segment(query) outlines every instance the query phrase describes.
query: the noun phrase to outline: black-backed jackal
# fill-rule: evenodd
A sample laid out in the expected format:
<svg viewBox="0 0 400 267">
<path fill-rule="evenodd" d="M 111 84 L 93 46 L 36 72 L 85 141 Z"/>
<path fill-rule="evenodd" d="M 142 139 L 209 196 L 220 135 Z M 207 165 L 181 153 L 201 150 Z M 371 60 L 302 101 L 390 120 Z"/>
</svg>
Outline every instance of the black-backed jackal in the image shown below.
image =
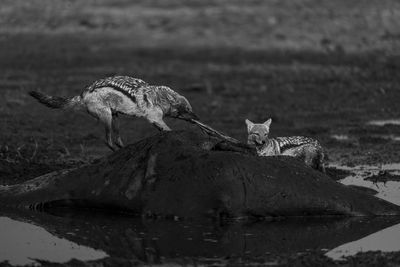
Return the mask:
<svg viewBox="0 0 400 267">
<path fill-rule="evenodd" d="M 85 88 L 80 95 L 68 98 L 51 96 L 43 94 L 39 92 L 31 91 L 29 94 L 43 104 L 51 108 L 78 110 L 85 110 L 91 115 L 101 121 L 105 126 L 106 143 L 111 149 L 115 150 L 114 144 L 120 147 L 124 146 L 119 134 L 119 128 L 117 118 L 118 114 L 122 114 L 139 117 L 144 117 L 151 123 L 160 130 L 171 131 L 162 119 L 166 116 L 177 118 L 185 120 L 198 119 L 194 113 L 190 104 L 187 99 L 166 86 L 158 86 L 150 85 L 142 80 L 126 76 L 114 76 L 98 80 Z"/>
<path fill-rule="evenodd" d="M 248 133 L 248 145 L 255 145 L 258 156 L 264 156 L 285 155 L 294 157 L 303 160 L 305 164 L 315 169 L 325 172 L 324 163 L 324 156 L 323 148 L 317 140 L 311 138 L 300 136 L 269 138 L 269 131 L 272 120 L 270 119 L 263 123 L 254 123 L 247 119 L 246 122 Z"/>
</svg>

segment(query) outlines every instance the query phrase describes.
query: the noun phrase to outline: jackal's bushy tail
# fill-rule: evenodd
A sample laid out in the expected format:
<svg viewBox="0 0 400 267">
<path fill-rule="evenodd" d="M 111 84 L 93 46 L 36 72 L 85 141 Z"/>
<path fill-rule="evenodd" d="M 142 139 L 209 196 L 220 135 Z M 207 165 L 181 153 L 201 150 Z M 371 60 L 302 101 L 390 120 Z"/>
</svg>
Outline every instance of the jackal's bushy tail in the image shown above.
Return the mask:
<svg viewBox="0 0 400 267">
<path fill-rule="evenodd" d="M 56 109 L 62 109 L 73 108 L 77 107 L 81 105 L 81 97 L 79 96 L 75 96 L 71 98 L 67 98 L 54 96 L 47 95 L 39 92 L 34 91 L 30 91 L 29 94 L 40 102 L 48 107 Z"/>
</svg>

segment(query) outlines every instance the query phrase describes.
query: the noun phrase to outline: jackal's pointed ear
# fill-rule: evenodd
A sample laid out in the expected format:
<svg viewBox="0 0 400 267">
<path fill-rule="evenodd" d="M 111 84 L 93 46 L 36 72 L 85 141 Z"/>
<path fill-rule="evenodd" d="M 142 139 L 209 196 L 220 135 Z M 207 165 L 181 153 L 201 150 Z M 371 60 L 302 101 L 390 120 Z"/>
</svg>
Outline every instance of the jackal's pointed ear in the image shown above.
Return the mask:
<svg viewBox="0 0 400 267">
<path fill-rule="evenodd" d="M 254 123 L 247 119 L 245 121 L 246 123 L 248 132 L 250 132 L 251 129 L 254 125 Z"/>
<path fill-rule="evenodd" d="M 271 118 L 269 119 L 263 123 L 265 126 L 269 128 L 272 122 L 272 119 Z"/>
</svg>

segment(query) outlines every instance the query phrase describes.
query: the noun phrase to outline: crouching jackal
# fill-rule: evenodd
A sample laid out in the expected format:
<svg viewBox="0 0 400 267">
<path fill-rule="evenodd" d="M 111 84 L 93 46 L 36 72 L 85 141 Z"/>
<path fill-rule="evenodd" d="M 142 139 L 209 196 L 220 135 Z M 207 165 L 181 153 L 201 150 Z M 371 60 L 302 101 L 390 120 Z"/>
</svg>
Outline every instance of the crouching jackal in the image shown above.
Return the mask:
<svg viewBox="0 0 400 267">
<path fill-rule="evenodd" d="M 160 130 L 171 131 L 162 119 L 166 116 L 177 118 L 185 120 L 198 119 L 194 113 L 190 104 L 187 99 L 166 86 L 156 86 L 150 85 L 143 80 L 126 76 L 114 76 L 98 80 L 85 88 L 80 95 L 68 98 L 58 97 L 46 95 L 39 92 L 31 91 L 29 94 L 43 104 L 51 108 L 77 110 L 85 110 L 91 115 L 101 121 L 105 126 L 106 144 L 113 150 L 115 150 L 114 144 L 120 147 L 124 146 L 120 137 L 117 119 L 118 114 L 122 114 L 139 117 L 144 117 L 151 123 Z"/>
<path fill-rule="evenodd" d="M 258 156 L 264 156 L 285 155 L 294 157 L 303 160 L 305 164 L 315 169 L 325 172 L 324 163 L 324 159 L 325 155 L 322 147 L 318 141 L 311 138 L 300 136 L 279 137 L 275 138 L 269 138 L 269 131 L 272 120 L 270 119 L 263 123 L 254 123 L 247 119 L 246 120 L 248 135 L 248 145 L 255 145 Z"/>
</svg>

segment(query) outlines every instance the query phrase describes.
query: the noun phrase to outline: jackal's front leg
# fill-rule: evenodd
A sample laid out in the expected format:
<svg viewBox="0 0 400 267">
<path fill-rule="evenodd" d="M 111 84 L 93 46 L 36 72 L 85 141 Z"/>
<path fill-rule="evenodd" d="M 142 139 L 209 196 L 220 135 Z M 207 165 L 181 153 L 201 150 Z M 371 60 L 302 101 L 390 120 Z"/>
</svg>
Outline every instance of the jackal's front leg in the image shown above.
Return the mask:
<svg viewBox="0 0 400 267">
<path fill-rule="evenodd" d="M 153 110 L 147 114 L 147 118 L 158 130 L 163 131 L 171 131 L 171 129 L 167 126 L 163 120 L 163 113 L 161 109 L 155 109 Z"/>
<path fill-rule="evenodd" d="M 158 130 L 163 131 L 171 131 L 171 129 L 167 126 L 163 120 L 159 121 L 152 122 L 152 123 Z"/>
<path fill-rule="evenodd" d="M 115 151 L 116 149 L 114 146 L 112 139 L 112 116 L 111 111 L 106 109 L 102 109 L 101 112 L 98 113 L 100 121 L 104 124 L 105 128 L 105 140 L 106 144 L 111 150 Z"/>
<path fill-rule="evenodd" d="M 109 128 L 107 124 L 105 127 L 105 140 L 106 138 L 105 142 L 106 144 L 111 150 L 116 151 L 116 147 L 115 149 L 113 142 L 112 141 L 112 137 L 111 124 Z"/>
<path fill-rule="evenodd" d="M 116 141 L 114 141 L 117 146 L 121 148 L 121 147 L 125 146 L 124 145 L 120 136 L 119 125 L 118 116 L 116 115 L 114 115 L 112 119 L 112 127 L 115 140 Z"/>
</svg>

